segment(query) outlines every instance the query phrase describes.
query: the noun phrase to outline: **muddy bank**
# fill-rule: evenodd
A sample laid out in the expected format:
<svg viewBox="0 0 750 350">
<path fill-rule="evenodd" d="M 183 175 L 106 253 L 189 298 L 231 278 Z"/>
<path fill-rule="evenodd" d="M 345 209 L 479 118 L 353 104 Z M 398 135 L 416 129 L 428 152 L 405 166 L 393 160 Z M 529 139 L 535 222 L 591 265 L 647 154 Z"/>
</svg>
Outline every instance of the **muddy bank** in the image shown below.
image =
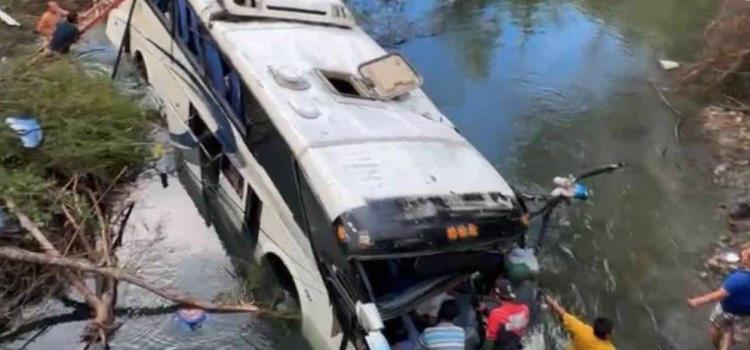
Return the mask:
<svg viewBox="0 0 750 350">
<path fill-rule="evenodd" d="M 750 195 L 748 189 L 750 189 L 750 157 L 748 151 L 750 151 L 750 115 L 746 112 L 718 106 L 710 106 L 703 109 L 700 113 L 700 134 L 707 142 L 714 157 L 710 176 L 713 183 L 727 190 L 731 195 L 730 202 L 718 205 L 726 221 L 726 229 L 717 239 L 714 250 L 724 250 L 734 248 L 738 248 L 742 245 L 750 242 Z M 713 269 L 717 272 L 724 273 L 724 269 L 717 270 Z"/>
<path fill-rule="evenodd" d="M 724 251 L 737 249 L 750 240 L 750 174 L 750 109 L 748 91 L 750 80 L 747 75 L 750 64 L 750 46 L 746 40 L 750 21 L 750 6 L 747 1 L 735 0 L 723 0 L 718 14 L 704 30 L 696 62 L 683 65 L 673 77 L 679 88 L 685 93 L 703 96 L 709 105 L 698 112 L 697 131 L 708 144 L 713 157 L 710 174 L 710 182 L 729 192 L 729 203 L 719 205 L 726 220 L 726 230 L 717 238 L 712 255 L 705 265 L 719 278 L 733 268 L 720 257 Z"/>
</svg>

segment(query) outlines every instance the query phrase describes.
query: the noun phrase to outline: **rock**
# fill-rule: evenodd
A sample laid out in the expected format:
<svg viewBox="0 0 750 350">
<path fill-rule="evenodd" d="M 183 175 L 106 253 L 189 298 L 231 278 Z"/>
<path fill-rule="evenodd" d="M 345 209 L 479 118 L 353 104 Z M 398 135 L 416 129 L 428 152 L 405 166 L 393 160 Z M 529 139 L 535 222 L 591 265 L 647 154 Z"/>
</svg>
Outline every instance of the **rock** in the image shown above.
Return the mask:
<svg viewBox="0 0 750 350">
<path fill-rule="evenodd" d="M 678 62 L 667 60 L 659 60 L 659 64 L 661 65 L 662 69 L 669 71 L 680 67 L 680 65 Z"/>
<path fill-rule="evenodd" d="M 746 220 L 750 219 L 750 203 L 746 202 L 737 204 L 729 213 L 729 218 L 734 221 L 742 220 Z"/>
<path fill-rule="evenodd" d="M 729 164 L 725 163 L 721 163 L 715 167 L 713 171 L 714 175 L 718 176 L 726 172 L 729 167 Z"/>
</svg>

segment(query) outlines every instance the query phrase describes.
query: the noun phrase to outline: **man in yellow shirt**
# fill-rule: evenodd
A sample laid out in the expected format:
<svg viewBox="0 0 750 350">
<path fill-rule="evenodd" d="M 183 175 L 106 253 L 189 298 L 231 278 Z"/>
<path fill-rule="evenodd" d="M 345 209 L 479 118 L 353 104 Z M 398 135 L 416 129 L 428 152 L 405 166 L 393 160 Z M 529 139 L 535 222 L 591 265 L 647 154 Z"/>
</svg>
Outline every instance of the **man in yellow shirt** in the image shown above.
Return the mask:
<svg viewBox="0 0 750 350">
<path fill-rule="evenodd" d="M 604 318 L 596 318 L 594 322 L 594 327 L 588 325 L 569 313 L 553 298 L 549 296 L 545 296 L 547 303 L 553 311 L 562 318 L 563 325 L 570 335 L 571 342 L 567 350 L 615 350 L 615 347 L 610 340 L 613 326 L 611 320 Z"/>
</svg>

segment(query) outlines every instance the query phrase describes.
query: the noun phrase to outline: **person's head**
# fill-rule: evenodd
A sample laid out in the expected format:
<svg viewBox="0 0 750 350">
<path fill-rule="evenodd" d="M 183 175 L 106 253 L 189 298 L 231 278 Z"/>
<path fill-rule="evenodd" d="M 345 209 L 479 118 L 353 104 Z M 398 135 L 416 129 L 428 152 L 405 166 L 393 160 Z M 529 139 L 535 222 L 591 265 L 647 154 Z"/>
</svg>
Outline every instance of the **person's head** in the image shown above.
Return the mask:
<svg viewBox="0 0 750 350">
<path fill-rule="evenodd" d="M 455 318 L 457 318 L 459 314 L 459 308 L 457 302 L 451 299 L 443 302 L 440 307 L 438 314 L 438 322 L 453 322 Z"/>
<path fill-rule="evenodd" d="M 513 301 L 516 297 L 513 291 L 512 285 L 510 281 L 506 279 L 501 278 L 496 281 L 493 290 L 493 294 L 499 299 L 505 301 Z"/>
<path fill-rule="evenodd" d="M 607 318 L 599 317 L 594 320 L 593 325 L 593 330 L 596 337 L 603 340 L 608 340 L 610 337 L 613 329 L 613 325 L 611 321 Z"/>
<path fill-rule="evenodd" d="M 67 20 L 69 23 L 76 24 L 78 21 L 78 13 L 75 11 L 70 11 L 67 16 Z"/>
<path fill-rule="evenodd" d="M 750 245 L 744 245 L 741 250 L 740 253 L 740 261 L 743 266 L 747 268 L 750 268 Z"/>
<path fill-rule="evenodd" d="M 57 2 L 53 1 L 49 1 L 48 3 L 47 1 L 47 9 L 52 11 L 56 11 L 60 10 L 60 7 Z"/>
</svg>

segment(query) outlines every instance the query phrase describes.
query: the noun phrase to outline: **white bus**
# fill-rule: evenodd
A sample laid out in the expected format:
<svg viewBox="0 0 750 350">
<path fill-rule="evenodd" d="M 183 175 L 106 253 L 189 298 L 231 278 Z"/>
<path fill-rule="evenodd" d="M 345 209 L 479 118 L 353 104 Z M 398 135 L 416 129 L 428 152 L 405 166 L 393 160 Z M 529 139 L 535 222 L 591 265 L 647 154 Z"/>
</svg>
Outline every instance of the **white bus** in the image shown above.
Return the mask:
<svg viewBox="0 0 750 350">
<path fill-rule="evenodd" d="M 173 143 L 181 150 L 186 168 L 201 180 L 202 189 L 220 193 L 222 210 L 234 218 L 234 230 L 256 242 L 246 254 L 269 265 L 300 304 L 303 335 L 315 349 L 365 348 L 383 331 L 382 321 L 394 320 L 478 270 L 489 266 L 488 255 L 497 256 L 521 240 L 527 228 L 525 209 L 496 169 L 465 139 L 419 88 L 421 79 L 401 56 L 387 53 L 357 26 L 350 11 L 338 0 L 133 0 L 122 3 L 108 18 L 107 35 L 116 44 L 122 43 L 162 102 Z"/>
</svg>

